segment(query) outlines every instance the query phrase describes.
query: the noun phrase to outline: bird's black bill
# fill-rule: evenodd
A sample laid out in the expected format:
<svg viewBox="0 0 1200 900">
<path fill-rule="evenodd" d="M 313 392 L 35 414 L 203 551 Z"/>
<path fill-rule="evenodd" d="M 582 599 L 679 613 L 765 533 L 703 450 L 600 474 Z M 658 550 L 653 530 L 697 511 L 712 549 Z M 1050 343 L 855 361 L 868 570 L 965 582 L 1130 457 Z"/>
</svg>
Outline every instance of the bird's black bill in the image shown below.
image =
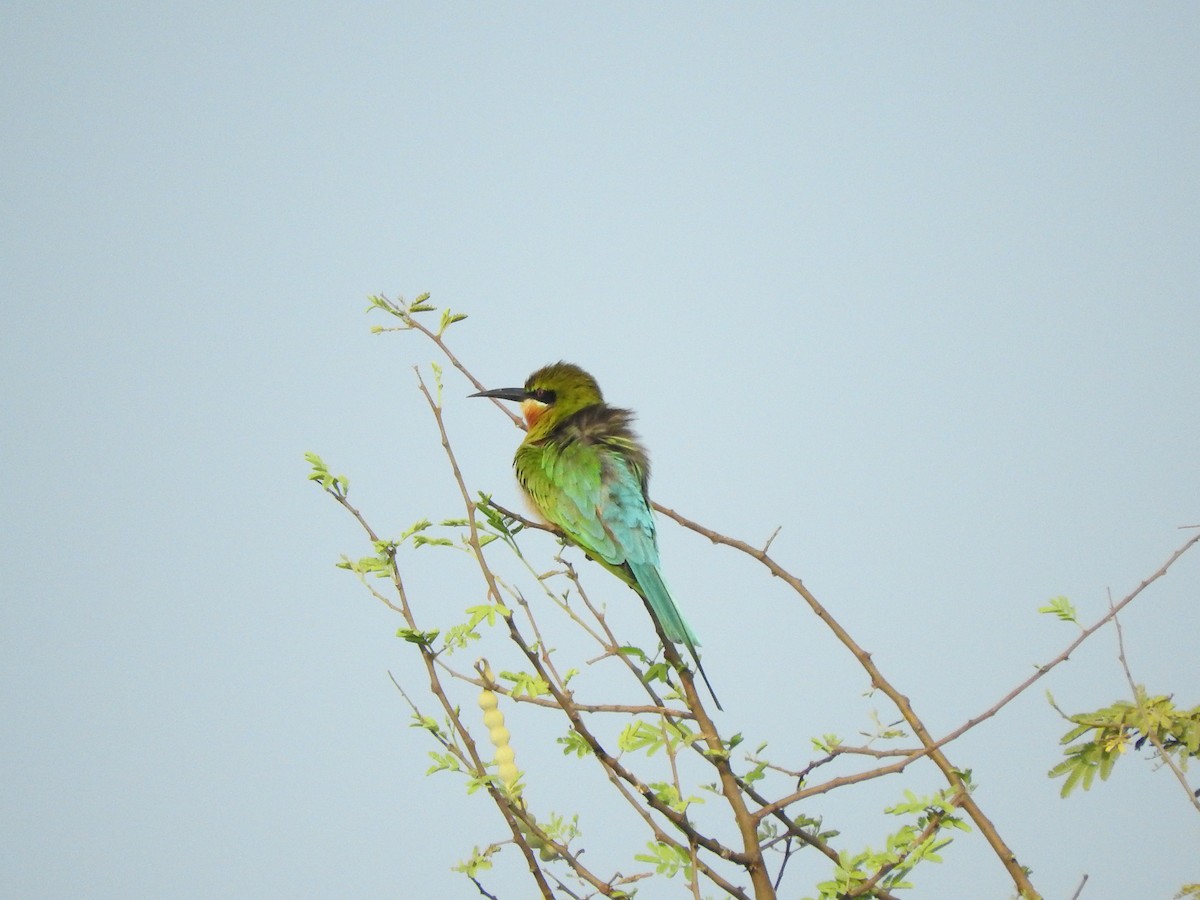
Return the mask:
<svg viewBox="0 0 1200 900">
<path fill-rule="evenodd" d="M 468 396 L 471 397 L 481 397 L 499 399 L 520 402 L 528 398 L 528 392 L 523 388 L 501 388 L 478 392 Z"/>
</svg>

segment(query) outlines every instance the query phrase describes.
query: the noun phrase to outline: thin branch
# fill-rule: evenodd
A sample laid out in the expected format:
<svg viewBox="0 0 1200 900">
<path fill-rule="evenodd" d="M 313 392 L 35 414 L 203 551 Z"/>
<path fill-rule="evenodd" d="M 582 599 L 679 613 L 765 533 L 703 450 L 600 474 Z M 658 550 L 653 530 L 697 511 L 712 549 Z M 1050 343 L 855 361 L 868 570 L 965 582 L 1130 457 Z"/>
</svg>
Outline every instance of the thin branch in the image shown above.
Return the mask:
<svg viewBox="0 0 1200 900">
<path fill-rule="evenodd" d="M 964 725 L 948 734 L 936 743 L 937 748 L 949 743 L 997 713 L 1005 706 L 1069 657 L 1084 641 L 1110 621 L 1146 588 L 1165 575 L 1175 562 L 1194 545 L 1200 542 L 1200 534 L 1196 534 L 1176 550 L 1157 571 L 1142 581 L 1138 586 L 1091 626 L 1086 628 L 1056 657 L 1049 662 L 1037 668 L 1035 672 L 983 713 L 967 721 Z"/>
<path fill-rule="evenodd" d="M 583 898 L 569 887 L 562 880 L 552 873 L 550 873 L 550 877 L 554 879 L 558 889 L 564 895 L 572 900 L 585 900 Z"/>
<path fill-rule="evenodd" d="M 496 896 L 487 891 L 476 877 L 468 875 L 469 880 L 472 881 L 480 893 L 482 895 L 490 900 L 499 900 Z"/>
<path fill-rule="evenodd" d="M 774 888 L 778 893 L 788 864 L 795 850 L 793 848 L 793 836 L 789 834 L 785 836 L 783 852 L 783 858 L 773 883 Z"/>
<path fill-rule="evenodd" d="M 514 702 L 527 704 L 555 710 L 559 709 L 559 704 L 553 699 L 545 697 L 534 697 L 523 693 L 515 697 L 509 688 L 497 683 L 487 683 L 483 679 L 465 674 L 449 666 L 438 656 L 437 665 L 450 676 L 456 679 L 481 688 L 486 688 L 505 696 Z M 643 714 L 662 715 L 677 719 L 690 719 L 693 715 L 687 711 L 664 706 L 617 704 L 593 704 L 576 702 L 574 706 L 582 712 L 596 713 Z"/>
<path fill-rule="evenodd" d="M 971 719 L 959 728 L 926 747 L 903 752 L 903 759 L 895 764 L 835 779 L 828 782 L 799 790 L 788 796 L 780 799 L 757 812 L 759 816 L 770 814 L 800 800 L 850 784 L 902 771 L 912 762 L 955 740 L 972 728 L 995 715 L 1004 707 L 1052 669 L 1068 658 L 1085 639 L 1115 618 L 1114 611 L 1110 612 L 1080 634 L 1060 655 L 1044 665 L 985 712 Z M 1194 544 L 1200 541 L 1200 535 L 1196 535 L 1176 551 L 1159 570 L 1145 580 L 1115 607 L 1115 611 L 1120 611 L 1144 589 L 1166 573 L 1173 563 Z M 893 755 L 896 751 L 876 751 L 883 755 Z"/>
<path fill-rule="evenodd" d="M 799 801 L 826 793 L 838 788 L 867 781 L 876 778 L 901 772 L 918 759 L 927 754 L 923 752 L 900 760 L 890 765 L 849 775 L 836 777 L 820 784 L 799 789 L 791 794 L 765 805 L 754 814 L 760 819 L 784 809 Z"/>
<path fill-rule="evenodd" d="M 525 517 L 489 499 L 487 504 L 505 517 L 520 524 L 525 528 L 544 531 L 563 539 L 564 535 L 562 531 L 556 527 L 547 523 Z"/>
<path fill-rule="evenodd" d="M 417 318 L 402 306 L 382 298 L 386 301 L 391 312 L 396 315 L 404 321 L 408 330 L 416 330 L 436 345 L 450 363 L 471 382 L 478 392 L 485 390 L 485 386 L 467 369 L 450 349 L 440 334 L 428 328 Z M 494 400 L 498 408 L 503 411 L 518 428 L 524 429 L 524 424 L 520 417 L 514 414 L 509 408 Z M 395 329 L 380 328 L 381 332 Z"/>
<path fill-rule="evenodd" d="M 763 553 L 767 553 L 771 545 L 782 530 L 782 526 L 777 526 L 766 541 L 762 549 Z"/>
</svg>

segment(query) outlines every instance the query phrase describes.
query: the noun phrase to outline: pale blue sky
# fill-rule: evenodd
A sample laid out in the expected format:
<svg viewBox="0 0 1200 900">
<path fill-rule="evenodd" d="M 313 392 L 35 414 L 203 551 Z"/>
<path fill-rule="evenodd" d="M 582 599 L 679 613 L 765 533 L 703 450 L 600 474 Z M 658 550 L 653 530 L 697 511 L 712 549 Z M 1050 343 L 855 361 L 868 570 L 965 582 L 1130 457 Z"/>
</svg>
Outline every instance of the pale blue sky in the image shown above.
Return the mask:
<svg viewBox="0 0 1200 900">
<path fill-rule="evenodd" d="M 423 779 L 428 746 L 385 676 L 418 677 L 396 619 L 332 566 L 339 553 L 365 550 L 349 520 L 305 481 L 304 450 L 322 452 L 384 533 L 459 511 L 410 369 L 434 355 L 411 336 L 371 337 L 367 294 L 421 293 L 472 316 L 452 333 L 463 359 L 491 385 L 517 384 L 538 365 L 564 357 L 593 371 L 612 402 L 635 408 L 655 462 L 654 496 L 717 529 L 758 542 L 783 525 L 772 551 L 844 622 L 940 734 L 987 707 L 1070 640 L 1071 627 L 1035 614 L 1049 596 L 1068 594 L 1090 621 L 1160 565 L 1200 519 L 1200 12 L 1194 4 L 635 5 L 315 4 L 7 4 L 0 27 L 0 190 L 4 472 L 0 893 L 12 897 L 478 897 L 449 866 L 505 831 L 492 806 L 448 777 Z M 978 798 L 1048 897 L 1067 898 L 1087 872 L 1086 899 L 1169 896 L 1199 877 L 1200 820 L 1168 773 L 1124 759 L 1109 783 L 1063 802 L 1048 778 L 1064 728 L 1038 688 L 949 749 L 980 785 Z M 753 566 L 664 522 L 660 533 L 669 579 L 705 644 L 705 664 L 728 709 L 721 725 L 799 766 L 813 734 L 855 735 L 872 707 L 861 671 L 809 613 Z M 1135 676 L 1184 705 L 1197 704 L 1200 555 L 1192 554 L 1124 617 Z M 508 462 L 518 433 L 448 373 L 446 417 L 472 485 L 516 503 Z M 918 875 L 919 898 L 1009 897 L 1011 887 L 976 832 Z M 1044 682 L 1066 708 L 1094 708 L 1124 695 L 1112 633 L 1103 633 Z M 540 719 L 513 736 L 549 807 L 568 809 L 585 763 L 564 763 Z M 818 808 L 858 843 L 882 838 L 878 810 L 906 788 L 935 790 L 937 777 L 914 769 L 913 777 Z M 456 611 L 482 598 L 476 581 L 416 569 L 413 583 Z M 519 864 L 502 864 L 490 885 L 502 897 L 530 895 Z M 629 817 L 586 821 L 598 858 Z M 827 870 L 808 860 L 790 895 L 806 892 Z M 643 627 L 613 584 L 613 613 Z"/>
</svg>

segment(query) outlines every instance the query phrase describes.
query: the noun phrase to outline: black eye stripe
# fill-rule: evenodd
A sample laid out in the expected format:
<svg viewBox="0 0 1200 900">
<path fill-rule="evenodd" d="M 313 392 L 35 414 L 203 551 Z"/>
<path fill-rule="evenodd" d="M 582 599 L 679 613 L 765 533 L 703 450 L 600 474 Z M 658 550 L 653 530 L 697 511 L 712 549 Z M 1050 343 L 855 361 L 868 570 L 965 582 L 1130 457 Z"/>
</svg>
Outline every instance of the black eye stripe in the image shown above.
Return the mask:
<svg viewBox="0 0 1200 900">
<path fill-rule="evenodd" d="M 554 403 L 556 396 L 555 392 L 551 390 L 538 388 L 529 390 L 528 393 L 531 398 L 541 403 L 549 405 Z"/>
</svg>

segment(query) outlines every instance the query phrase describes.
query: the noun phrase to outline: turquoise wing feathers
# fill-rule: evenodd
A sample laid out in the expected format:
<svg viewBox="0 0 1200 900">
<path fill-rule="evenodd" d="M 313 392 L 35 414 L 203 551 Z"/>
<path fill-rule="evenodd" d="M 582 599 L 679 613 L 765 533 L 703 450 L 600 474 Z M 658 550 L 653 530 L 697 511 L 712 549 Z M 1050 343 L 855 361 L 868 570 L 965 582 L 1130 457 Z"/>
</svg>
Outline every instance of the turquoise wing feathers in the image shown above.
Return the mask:
<svg viewBox="0 0 1200 900">
<path fill-rule="evenodd" d="M 523 448 L 517 459 L 518 476 L 536 506 L 576 544 L 638 588 L 648 600 L 668 639 L 694 646 L 697 639 L 673 601 L 660 573 L 654 518 L 645 496 L 644 469 L 614 446 L 601 442 L 573 440 Z"/>
</svg>

